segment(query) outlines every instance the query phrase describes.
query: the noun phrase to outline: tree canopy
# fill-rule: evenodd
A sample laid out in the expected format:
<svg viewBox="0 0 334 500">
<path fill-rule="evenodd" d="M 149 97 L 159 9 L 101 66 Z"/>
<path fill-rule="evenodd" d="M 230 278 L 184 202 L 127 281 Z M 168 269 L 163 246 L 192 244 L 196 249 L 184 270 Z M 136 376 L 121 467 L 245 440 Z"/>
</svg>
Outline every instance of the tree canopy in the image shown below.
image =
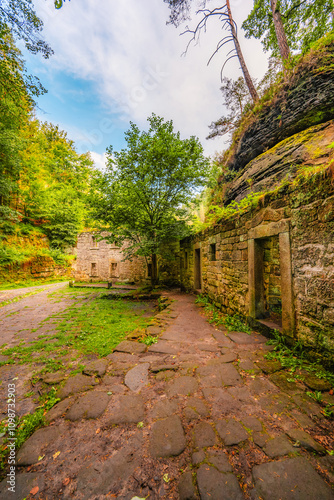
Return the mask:
<svg viewBox="0 0 334 500">
<path fill-rule="evenodd" d="M 34 9 L 32 0 L 3 0 L 0 4 L 0 31 L 1 37 L 3 32 L 9 30 L 12 36 L 15 40 L 19 39 L 24 41 L 26 48 L 31 52 L 35 54 L 40 53 L 47 59 L 53 52 L 50 46 L 42 39 L 41 34 L 43 27 L 43 22 L 37 15 Z"/>
<path fill-rule="evenodd" d="M 114 152 L 111 146 L 108 150 L 108 168 L 103 183 L 102 190 L 103 194 L 99 201 L 98 218 L 108 225 L 109 241 L 128 242 L 127 255 L 142 255 L 152 264 L 152 284 L 158 280 L 157 257 L 162 251 L 162 245 L 174 238 L 181 238 L 191 233 L 189 223 L 190 217 L 188 208 L 190 203 L 196 196 L 200 187 L 205 184 L 209 171 L 209 164 L 203 153 L 203 149 L 197 138 L 181 139 L 179 133 L 174 131 L 173 123 L 153 114 L 148 119 L 149 131 L 141 131 L 133 122 L 125 135 L 127 147 L 119 152 Z"/>
<path fill-rule="evenodd" d="M 280 14 L 288 45 L 291 50 L 296 50 L 307 51 L 311 43 L 322 37 L 326 33 L 334 28 L 333 19 L 333 14 L 334 8 L 332 0 L 281 0 L 274 3 Z M 272 50 L 273 55 L 279 55 L 279 47 L 275 30 L 274 21 L 271 5 L 273 0 L 254 0 L 254 5 L 252 10 L 248 17 L 242 26 L 245 31 L 247 39 L 253 37 L 262 39 L 263 45 L 266 51 Z"/>
</svg>

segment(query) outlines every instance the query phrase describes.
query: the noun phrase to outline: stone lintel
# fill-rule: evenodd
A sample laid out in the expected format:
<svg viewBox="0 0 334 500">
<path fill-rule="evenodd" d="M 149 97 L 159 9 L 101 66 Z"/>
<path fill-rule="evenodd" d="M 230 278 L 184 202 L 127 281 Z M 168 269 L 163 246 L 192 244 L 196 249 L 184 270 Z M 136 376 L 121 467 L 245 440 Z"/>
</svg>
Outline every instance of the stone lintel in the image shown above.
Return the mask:
<svg viewBox="0 0 334 500">
<path fill-rule="evenodd" d="M 266 238 L 285 232 L 289 232 L 289 219 L 284 219 L 280 221 L 267 224 L 263 224 L 257 227 L 250 229 L 248 233 L 248 240 Z"/>
</svg>

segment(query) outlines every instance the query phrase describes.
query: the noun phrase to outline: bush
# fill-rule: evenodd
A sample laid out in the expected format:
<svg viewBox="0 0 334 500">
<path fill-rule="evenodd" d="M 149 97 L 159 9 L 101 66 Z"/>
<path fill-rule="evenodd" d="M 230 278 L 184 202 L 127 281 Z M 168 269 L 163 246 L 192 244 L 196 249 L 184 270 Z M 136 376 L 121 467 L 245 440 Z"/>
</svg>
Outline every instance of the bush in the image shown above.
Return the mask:
<svg viewBox="0 0 334 500">
<path fill-rule="evenodd" d="M 0 231 L 4 234 L 10 235 L 11 234 L 15 234 L 16 230 L 16 225 L 10 222 L 3 222 L 0 227 Z"/>
<path fill-rule="evenodd" d="M 17 249 L 13 247 L 6 247 L 2 244 L 0 244 L 0 265 L 2 266 L 6 266 L 12 264 L 22 264 L 27 258 L 27 252 L 24 251 L 20 249 Z"/>
</svg>

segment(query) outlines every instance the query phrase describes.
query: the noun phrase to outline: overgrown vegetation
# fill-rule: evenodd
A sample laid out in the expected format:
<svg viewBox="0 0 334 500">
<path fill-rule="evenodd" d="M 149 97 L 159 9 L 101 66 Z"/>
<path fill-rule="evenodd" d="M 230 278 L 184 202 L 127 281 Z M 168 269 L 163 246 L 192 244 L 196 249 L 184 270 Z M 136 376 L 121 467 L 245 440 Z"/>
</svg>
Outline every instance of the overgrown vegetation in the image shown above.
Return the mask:
<svg viewBox="0 0 334 500">
<path fill-rule="evenodd" d="M 203 153 L 203 149 L 198 139 L 193 136 L 188 139 L 181 139 L 180 133 L 175 131 L 172 121 L 166 121 L 153 113 L 147 120 L 149 126 L 148 131 L 142 131 L 133 122 L 125 135 L 127 147 L 115 153 L 111 145 L 108 149 L 107 169 L 101 185 L 101 195 L 96 204 L 96 216 L 103 226 L 107 224 L 109 234 L 106 241 L 122 244 L 126 241 L 125 257 L 143 256 L 150 265 L 152 287 L 158 283 L 158 255 L 164 255 L 164 245 L 174 239 L 181 239 L 191 233 L 189 204 L 194 201 L 196 192 L 205 185 L 209 170 L 209 162 Z"/>
<path fill-rule="evenodd" d="M 209 319 L 209 323 L 218 326 L 223 324 L 228 331 L 233 331 L 244 332 L 250 334 L 252 330 L 244 321 L 241 317 L 236 314 L 232 316 L 227 314 L 223 314 L 215 305 L 211 303 L 210 298 L 206 295 L 201 294 L 196 297 L 195 303 L 200 305 L 203 307 L 206 314 Z"/>
<path fill-rule="evenodd" d="M 60 399 L 56 398 L 56 391 L 53 387 L 48 393 L 40 397 L 39 405 L 33 414 L 28 414 L 16 419 L 15 436 L 16 439 L 15 444 L 16 451 L 18 451 L 26 440 L 39 428 L 45 425 L 45 415 Z M 4 442 L 0 448 L 0 466 L 3 470 L 7 464 L 6 459 L 9 453 L 7 436 L 7 422 L 3 421 L 0 426 L 0 434 L 2 434 L 4 438 Z"/>
<path fill-rule="evenodd" d="M 292 377 L 296 377 L 302 380 L 303 378 L 303 372 L 314 374 L 317 378 L 325 380 L 331 383 L 334 388 L 334 374 L 324 369 L 323 367 L 316 363 L 312 363 L 306 359 L 306 353 L 300 341 L 296 342 L 293 346 L 288 345 L 286 337 L 277 330 L 274 330 L 273 334 L 274 338 L 268 341 L 267 343 L 274 346 L 274 350 L 265 355 L 266 359 L 271 360 L 276 360 L 280 362 L 283 368 L 287 368 Z"/>
</svg>

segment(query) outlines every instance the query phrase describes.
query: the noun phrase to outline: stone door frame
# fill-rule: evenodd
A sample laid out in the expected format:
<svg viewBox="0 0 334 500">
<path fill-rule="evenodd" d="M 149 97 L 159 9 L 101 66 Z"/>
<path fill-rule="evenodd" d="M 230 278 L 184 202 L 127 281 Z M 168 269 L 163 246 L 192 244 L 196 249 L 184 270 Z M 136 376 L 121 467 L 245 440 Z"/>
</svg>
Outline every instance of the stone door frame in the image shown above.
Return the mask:
<svg viewBox="0 0 334 500">
<path fill-rule="evenodd" d="M 285 219 L 280 221 L 267 224 L 263 224 L 257 227 L 250 229 L 248 233 L 248 274 L 249 296 L 249 313 L 250 317 L 255 319 L 264 309 L 263 282 L 263 251 L 261 246 L 259 240 L 278 235 L 279 239 L 280 270 L 281 280 L 282 318 L 282 324 L 283 334 L 290 337 L 294 337 L 295 329 L 295 317 L 293 292 L 292 271 L 290 240 L 290 231 L 289 220 Z"/>
<path fill-rule="evenodd" d="M 194 289 L 197 290 L 202 290 L 202 254 L 201 243 L 194 244 L 193 251 L 194 273 Z M 199 287 L 195 286 L 199 283 Z"/>
</svg>

